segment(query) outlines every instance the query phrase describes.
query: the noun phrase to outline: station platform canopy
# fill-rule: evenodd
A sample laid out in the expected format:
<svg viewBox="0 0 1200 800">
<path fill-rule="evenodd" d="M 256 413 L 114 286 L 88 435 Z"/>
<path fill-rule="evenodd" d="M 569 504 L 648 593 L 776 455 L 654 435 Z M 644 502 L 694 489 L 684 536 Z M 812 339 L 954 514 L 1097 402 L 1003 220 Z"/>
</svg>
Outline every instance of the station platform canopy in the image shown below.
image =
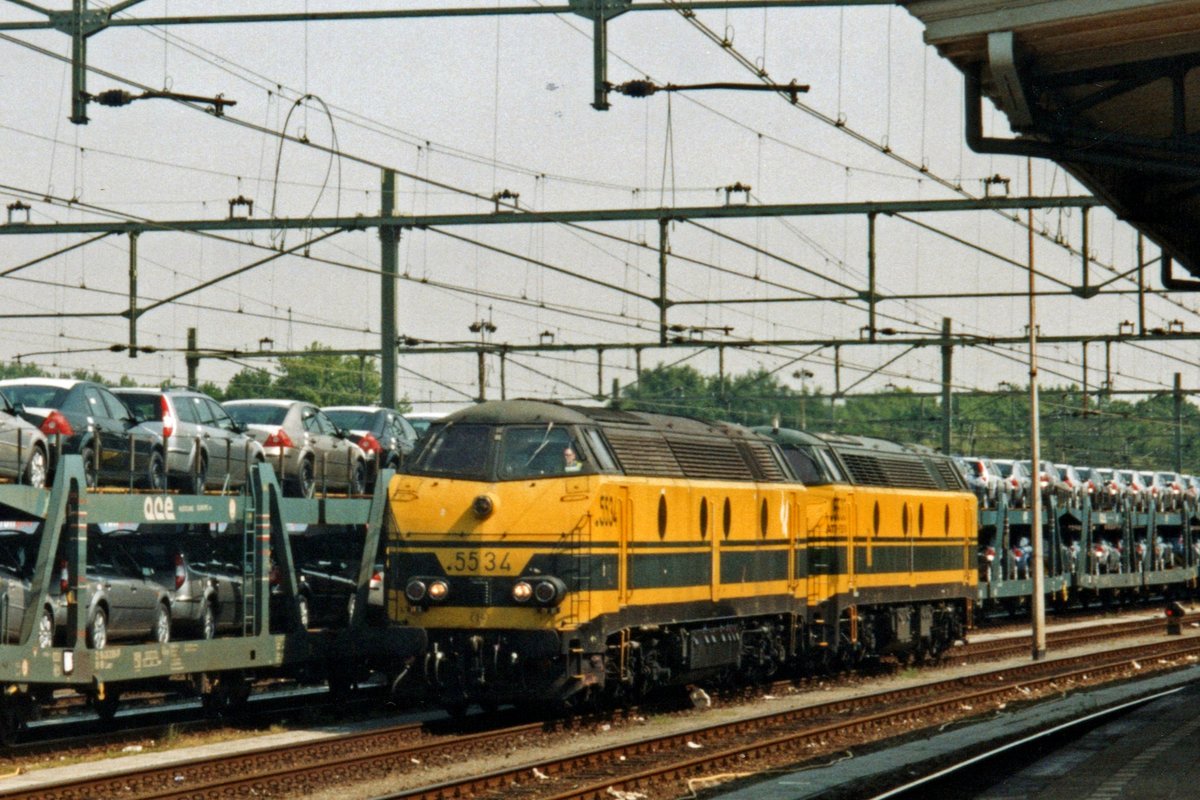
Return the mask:
<svg viewBox="0 0 1200 800">
<path fill-rule="evenodd" d="M 1173 269 L 1173 261 L 1200 279 L 1200 70 L 1200 0 L 901 0 L 900 4 L 925 25 L 925 39 L 966 76 L 965 128 L 968 145 L 980 152 L 1053 159 L 1163 251 L 1162 277 L 1166 289 L 1200 290 L 1200 282 Z M 981 97 L 989 97 L 1006 116 L 1014 136 L 997 136 L 984 130 Z"/>
</svg>

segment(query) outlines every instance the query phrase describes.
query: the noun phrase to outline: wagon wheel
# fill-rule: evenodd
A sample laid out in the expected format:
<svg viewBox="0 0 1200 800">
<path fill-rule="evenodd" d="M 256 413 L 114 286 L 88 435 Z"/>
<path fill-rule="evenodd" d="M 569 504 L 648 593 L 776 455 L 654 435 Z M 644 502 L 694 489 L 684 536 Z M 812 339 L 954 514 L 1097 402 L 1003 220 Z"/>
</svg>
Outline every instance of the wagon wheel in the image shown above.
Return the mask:
<svg viewBox="0 0 1200 800">
<path fill-rule="evenodd" d="M 108 687 L 104 692 L 103 699 L 97 693 L 89 697 L 89 705 L 102 721 L 107 722 L 111 721 L 119 708 L 120 696 L 119 690 L 114 687 Z"/>
<path fill-rule="evenodd" d="M 217 675 L 212 681 L 210 690 L 204 693 L 202 703 L 205 713 L 212 717 L 229 717 L 241 712 L 247 703 L 250 692 L 250 684 L 239 671 Z"/>
<path fill-rule="evenodd" d="M 29 713 L 28 704 L 23 702 L 25 695 L 4 693 L 0 697 L 0 744 L 11 746 L 15 744 L 18 734 L 25 728 Z"/>
</svg>

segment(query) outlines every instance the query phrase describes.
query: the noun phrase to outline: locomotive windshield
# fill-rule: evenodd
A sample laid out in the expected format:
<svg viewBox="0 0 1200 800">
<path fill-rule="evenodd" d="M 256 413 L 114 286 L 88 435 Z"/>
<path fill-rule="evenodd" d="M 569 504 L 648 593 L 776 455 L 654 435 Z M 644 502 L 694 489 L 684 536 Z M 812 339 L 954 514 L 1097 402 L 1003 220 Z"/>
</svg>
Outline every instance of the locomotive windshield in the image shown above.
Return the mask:
<svg viewBox="0 0 1200 800">
<path fill-rule="evenodd" d="M 587 451 L 569 428 L 552 423 L 534 426 L 518 425 L 487 425 L 459 423 L 434 427 L 430 433 L 430 439 L 415 460 L 408 468 L 409 472 L 485 481 L 526 479 L 536 477 L 567 475 L 591 470 L 587 465 Z"/>
<path fill-rule="evenodd" d="M 806 485 L 823 485 L 838 481 L 840 477 L 839 471 L 833 462 L 832 457 L 825 448 L 816 448 L 807 446 L 791 445 L 783 448 L 783 452 L 797 478 Z"/>
<path fill-rule="evenodd" d="M 504 430 L 501 445 L 500 476 L 501 480 L 562 474 L 581 471 L 583 464 L 579 446 L 566 428 L 549 423 L 543 427 L 509 427 Z"/>
<path fill-rule="evenodd" d="M 430 430 L 430 438 L 408 471 L 418 474 L 428 474 L 469 479 L 488 480 L 491 448 L 494 430 L 493 426 L 472 424 L 446 424 Z"/>
</svg>

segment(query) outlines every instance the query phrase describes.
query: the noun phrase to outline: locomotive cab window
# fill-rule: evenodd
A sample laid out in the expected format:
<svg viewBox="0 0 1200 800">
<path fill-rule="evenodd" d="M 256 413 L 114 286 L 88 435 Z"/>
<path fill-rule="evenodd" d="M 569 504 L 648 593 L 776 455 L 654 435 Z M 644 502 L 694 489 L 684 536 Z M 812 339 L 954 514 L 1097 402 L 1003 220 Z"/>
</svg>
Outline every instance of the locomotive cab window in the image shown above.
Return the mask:
<svg viewBox="0 0 1200 800">
<path fill-rule="evenodd" d="M 419 456 L 411 466 L 411 471 L 416 474 L 441 475 L 472 479 L 485 480 L 489 478 L 488 467 L 493 429 L 491 426 L 468 424 L 447 424 L 434 431 Z"/>
<path fill-rule="evenodd" d="M 840 468 L 836 459 L 832 452 L 826 448 L 820 448 L 815 451 L 820 458 L 821 462 L 828 477 L 828 482 L 839 483 L 844 483 L 848 482 L 844 476 L 843 470 Z"/>
<path fill-rule="evenodd" d="M 619 471 L 614 457 L 599 430 L 592 428 L 584 428 L 583 433 L 589 449 L 595 458 L 595 465 L 598 470 L 604 472 L 615 472 Z"/>
<path fill-rule="evenodd" d="M 840 481 L 840 475 L 829 454 L 820 448 L 793 446 L 784 448 L 784 454 L 797 478 L 806 485 L 824 485 Z"/>
<path fill-rule="evenodd" d="M 503 480 L 570 474 L 584 471 L 586 454 L 569 430 L 552 424 L 536 427 L 513 426 L 504 428 L 501 437 L 499 478 Z"/>
</svg>

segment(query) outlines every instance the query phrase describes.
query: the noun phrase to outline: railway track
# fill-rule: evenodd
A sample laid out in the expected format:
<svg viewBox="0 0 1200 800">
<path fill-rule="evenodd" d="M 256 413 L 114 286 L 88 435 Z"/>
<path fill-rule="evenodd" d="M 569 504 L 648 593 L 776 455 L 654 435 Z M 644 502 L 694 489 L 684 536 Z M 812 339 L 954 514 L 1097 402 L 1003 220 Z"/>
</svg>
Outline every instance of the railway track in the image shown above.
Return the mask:
<svg viewBox="0 0 1200 800">
<path fill-rule="evenodd" d="M 1047 635 L 1047 643 L 1058 649 L 1083 645 L 1117 638 L 1159 633 L 1165 629 L 1165 619 L 1160 619 L 1120 621 L 1068 630 L 1051 631 Z M 972 642 L 948 651 L 944 657 L 964 663 L 975 663 L 1023 655 L 1030 651 L 1031 643 L 1028 634 L 980 642 Z"/>
<path fill-rule="evenodd" d="M 1058 691 L 1127 676 L 1138 661 L 1167 669 L 1200 656 L 1200 638 L 1188 638 L 1100 654 L 1094 653 L 1035 663 L 805 707 L 585 752 L 395 794 L 397 800 L 501 796 L 538 798 L 613 798 L 608 789 L 637 791 L 719 771 L 755 771 L 761 763 L 792 764 L 833 748 L 896 736 L 956 718 L 974 716 L 1053 688 Z M 414 723 L 315 742 L 265 748 L 220 758 L 194 761 L 146 771 L 0 794 L 3 800 L 121 796 L 133 800 L 179 800 L 183 798 L 297 795 L 317 788 L 382 778 L 415 785 L 420 777 L 403 778 L 403 773 L 423 772 L 431 766 L 476 761 L 521 747 L 532 749 L 562 744 L 562 729 L 540 722 L 460 736 L 433 735 L 426 726 Z"/>
<path fill-rule="evenodd" d="M 1044 662 L 805 708 L 609 747 L 431 787 L 386 795 L 387 800 L 444 800 L 467 797 L 528 798 L 532 800 L 611 800 L 617 792 L 638 792 L 647 797 L 684 795 L 695 789 L 688 779 L 704 781 L 714 775 L 750 775 L 769 768 L 801 763 L 819 753 L 920 730 L 1029 698 L 1049 688 L 1056 693 L 1068 688 L 1122 678 L 1148 660 L 1200 658 L 1200 641 L 1160 643 L 1101 655 L 1091 654 Z"/>
</svg>

